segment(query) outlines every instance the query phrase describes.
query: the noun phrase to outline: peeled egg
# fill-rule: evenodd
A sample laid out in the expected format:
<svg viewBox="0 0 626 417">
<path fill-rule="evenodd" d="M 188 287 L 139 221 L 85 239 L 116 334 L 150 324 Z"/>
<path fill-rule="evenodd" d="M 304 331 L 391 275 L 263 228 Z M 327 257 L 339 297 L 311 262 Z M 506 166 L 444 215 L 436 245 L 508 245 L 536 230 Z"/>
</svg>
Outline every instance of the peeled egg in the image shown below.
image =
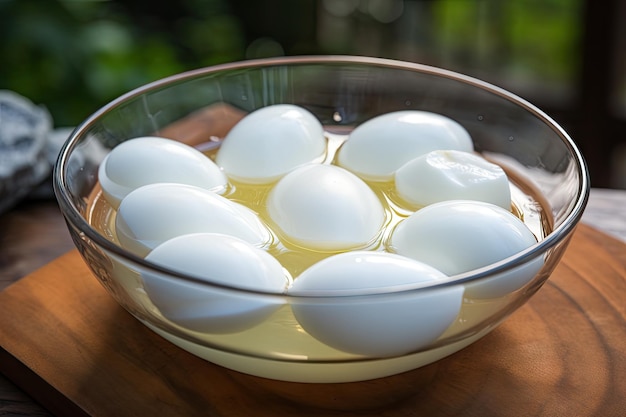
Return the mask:
<svg viewBox="0 0 626 417">
<path fill-rule="evenodd" d="M 507 210 L 492 204 L 478 201 L 452 200 L 433 204 L 419 210 L 398 224 L 392 234 L 390 244 L 394 252 L 428 264 L 450 276 L 467 272 L 496 263 L 527 249 L 538 241 L 523 222 Z M 489 298 L 503 296 L 522 287 L 534 278 L 542 264 L 542 259 L 537 259 L 511 271 L 499 274 L 487 280 L 482 280 L 468 285 L 469 296 L 479 298 Z"/>
<path fill-rule="evenodd" d="M 275 223 L 286 239 L 297 245 L 314 249 L 334 250 L 363 247 L 372 241 L 382 227 L 385 216 L 383 207 L 374 192 L 360 179 L 348 171 L 334 165 L 311 164 L 296 169 L 282 178 L 269 193 L 267 206 L 270 218 Z"/>
<path fill-rule="evenodd" d="M 542 254 L 526 261 L 522 264 L 505 271 L 494 274 L 488 278 L 465 284 L 465 296 L 469 299 L 493 299 L 503 297 L 513 292 L 518 290 L 535 278 L 540 272 L 544 265 L 544 259 Z"/>
<path fill-rule="evenodd" d="M 145 256 L 148 252 L 165 241 L 177 236 L 199 232 L 220 233 L 237 237 L 259 247 L 271 242 L 271 234 L 267 228 L 253 211 L 242 205 L 202 188 L 188 185 L 167 183 L 157 183 L 137 188 L 126 196 L 121 202 L 115 221 L 115 231 L 121 246 L 141 256 Z"/>
<path fill-rule="evenodd" d="M 224 191 L 227 183 L 226 177 L 217 165 L 201 152 L 190 146 L 173 140 L 156 137 L 141 137 L 126 141 L 113 148 L 101 163 L 98 173 L 98 178 L 105 198 L 114 208 L 118 207 L 121 200 L 131 191 L 141 186 L 154 183 L 165 182 L 194 185 L 219 193 Z"/>
<path fill-rule="evenodd" d="M 292 306 L 293 312 L 300 325 L 315 338 L 331 347 L 347 352 L 376 357 L 385 357 L 405 354 L 426 346 L 437 339 L 453 323 L 461 308 L 463 288 L 459 285 L 430 289 L 424 289 L 446 278 L 443 273 L 428 265 L 402 256 L 381 252 L 353 251 L 332 256 L 313 265 L 296 278 L 287 293 L 294 296 Z M 375 295 L 381 291 L 392 293 Z M 419 287 L 420 291 L 409 291 Z"/>
<path fill-rule="evenodd" d="M 395 185 L 398 195 L 403 199 L 416 206 L 426 206 L 440 201 L 466 199 L 488 202 L 509 210 L 511 206 L 511 194 L 507 176 L 502 168 L 473 153 L 453 150 L 436 150 L 409 161 L 398 169 L 395 175 Z"/>
<path fill-rule="evenodd" d="M 167 241 L 158 246 L 146 256 L 146 260 L 163 267 L 208 283 L 273 294 L 283 294 L 291 281 L 279 262 L 264 250 L 259 249 L 240 239 L 226 235 L 207 233 L 199 233 L 180 236 Z M 142 273 L 145 289 L 151 301 L 167 319 L 187 329 L 198 332 L 217 333 L 232 333 L 258 325 L 284 303 L 280 297 L 261 296 L 257 293 L 249 293 L 172 278 L 154 271 Z"/>
<path fill-rule="evenodd" d="M 251 183 L 269 183 L 296 167 L 322 158 L 326 150 L 326 142 L 322 125 L 316 117 L 306 109 L 291 104 L 280 104 L 261 108 L 249 114 L 237 123 L 226 136 L 217 154 L 216 161 L 229 177 L 242 182 Z"/>
<path fill-rule="evenodd" d="M 406 110 L 384 114 L 367 121 L 355 128 L 340 149 L 337 160 L 339 165 L 367 180 L 382 181 L 391 180 L 396 170 L 409 161 L 430 151 L 445 149 L 467 151 L 473 151 L 473 142 L 468 132 L 457 122 L 445 116 L 431 112 Z"/>
</svg>

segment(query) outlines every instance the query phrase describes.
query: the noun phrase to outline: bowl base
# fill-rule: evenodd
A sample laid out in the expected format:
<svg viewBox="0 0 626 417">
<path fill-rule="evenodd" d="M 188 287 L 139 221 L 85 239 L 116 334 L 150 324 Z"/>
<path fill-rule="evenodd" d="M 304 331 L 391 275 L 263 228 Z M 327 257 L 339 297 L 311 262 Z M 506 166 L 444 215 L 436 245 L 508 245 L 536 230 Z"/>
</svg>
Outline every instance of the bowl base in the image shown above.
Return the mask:
<svg viewBox="0 0 626 417">
<path fill-rule="evenodd" d="M 434 362 L 452 354 L 464 348 L 478 340 L 491 331 L 491 326 L 467 338 L 439 348 L 398 357 L 361 361 L 353 361 L 340 363 L 334 362 L 325 363 L 315 362 L 291 362 L 247 356 L 215 349 L 197 344 L 166 332 L 161 329 L 142 320 L 143 324 L 153 331 L 173 344 L 194 355 L 214 364 L 239 372 L 255 376 L 288 382 L 311 383 L 341 383 L 362 381 L 391 376 L 419 368 Z"/>
</svg>

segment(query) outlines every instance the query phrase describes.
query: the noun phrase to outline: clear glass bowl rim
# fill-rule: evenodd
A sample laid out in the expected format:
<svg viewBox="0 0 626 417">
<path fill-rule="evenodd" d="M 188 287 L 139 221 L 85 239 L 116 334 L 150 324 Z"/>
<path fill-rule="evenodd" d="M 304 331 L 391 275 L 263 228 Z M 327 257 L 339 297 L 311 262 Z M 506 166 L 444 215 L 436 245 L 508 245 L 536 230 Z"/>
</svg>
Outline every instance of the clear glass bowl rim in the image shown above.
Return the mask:
<svg viewBox="0 0 626 417">
<path fill-rule="evenodd" d="M 549 116 L 537 107 L 524 99 L 502 88 L 476 78 L 452 71 L 423 64 L 376 57 L 333 55 L 318 55 L 314 56 L 292 56 L 239 61 L 190 70 L 157 80 L 134 89 L 118 97 L 93 113 L 75 128 L 62 147 L 53 170 L 53 187 L 58 204 L 67 222 L 80 231 L 98 246 L 115 255 L 138 266 L 142 270 L 149 270 L 172 279 L 178 279 L 203 286 L 219 288 L 239 293 L 255 294 L 266 297 L 331 299 L 336 297 L 371 296 L 441 288 L 482 279 L 514 268 L 532 260 L 563 241 L 572 233 L 581 218 L 589 197 L 590 189 L 590 180 L 587 165 L 580 151 L 568 133 Z M 531 113 L 554 131 L 562 140 L 574 158 L 580 182 L 576 200 L 569 213 L 557 227 L 541 241 L 521 252 L 485 267 L 449 277 L 436 283 L 395 286 L 383 287 L 358 291 L 336 291 L 323 295 L 290 295 L 251 290 L 209 282 L 151 263 L 108 240 L 89 224 L 72 202 L 66 180 L 66 166 L 73 149 L 82 140 L 84 133 L 104 115 L 114 110 L 120 105 L 145 93 L 199 77 L 228 71 L 277 66 L 300 65 L 325 65 L 359 65 L 418 72 L 458 81 L 494 94 L 511 102 Z"/>
</svg>

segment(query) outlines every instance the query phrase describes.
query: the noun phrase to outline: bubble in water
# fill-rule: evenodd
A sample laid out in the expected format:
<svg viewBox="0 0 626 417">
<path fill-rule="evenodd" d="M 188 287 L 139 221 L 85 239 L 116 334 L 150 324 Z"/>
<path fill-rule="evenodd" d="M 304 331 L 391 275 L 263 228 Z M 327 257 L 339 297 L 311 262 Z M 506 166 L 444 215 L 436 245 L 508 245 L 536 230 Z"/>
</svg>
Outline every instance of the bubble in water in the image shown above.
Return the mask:
<svg viewBox="0 0 626 417">
<path fill-rule="evenodd" d="M 484 116 L 482 115 L 478 115 L 477 118 L 479 121 L 483 121 L 484 120 Z"/>
</svg>

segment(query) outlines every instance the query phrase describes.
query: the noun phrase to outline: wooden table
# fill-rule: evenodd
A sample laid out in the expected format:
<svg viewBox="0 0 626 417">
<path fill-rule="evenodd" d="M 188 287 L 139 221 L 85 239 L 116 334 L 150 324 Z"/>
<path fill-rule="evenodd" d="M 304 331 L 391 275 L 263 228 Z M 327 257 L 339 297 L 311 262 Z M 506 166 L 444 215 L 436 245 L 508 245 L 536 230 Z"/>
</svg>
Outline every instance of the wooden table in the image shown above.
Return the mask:
<svg viewBox="0 0 626 417">
<path fill-rule="evenodd" d="M 411 384 L 435 384 L 423 395 L 429 395 L 429 400 L 456 392 L 457 397 L 439 398 L 439 402 L 448 406 L 439 408 L 435 414 L 430 410 L 429 415 L 570 415 L 572 409 L 578 410 L 581 416 L 597 415 L 608 416 L 625 416 L 626 409 L 626 339 L 610 339 L 626 332 L 626 300 L 601 300 L 604 295 L 599 288 L 564 288 L 559 280 L 552 285 L 552 277 L 548 284 L 505 323 L 484 339 L 453 356 L 425 368 L 416 380 L 414 375 Z M 0 290 L 5 288 L 74 248 L 57 206 L 54 201 L 25 202 L 0 218 Z M 576 244 L 585 241 L 589 248 L 603 246 L 600 254 L 621 280 L 615 290 L 625 293 L 626 281 L 626 246 L 616 239 L 626 240 L 626 191 L 592 190 L 591 199 L 583 220 L 595 228 L 582 225 L 576 232 Z M 248 400 L 272 408 L 277 403 L 268 401 L 284 399 L 285 405 L 274 410 L 273 415 L 288 415 L 296 409 L 286 392 L 295 386 L 284 383 L 266 385 L 262 378 L 247 377 L 230 371 L 217 371 L 229 381 L 235 381 L 235 388 L 224 388 L 224 395 L 232 397 L 238 395 L 238 388 L 245 394 L 259 396 Z M 0 416 L 45 416 L 51 414 L 9 380 L 0 376 Z M 378 390 L 380 399 L 381 382 L 342 385 L 336 389 L 326 386 L 310 390 L 313 397 L 324 398 L 329 409 L 308 410 L 301 415 L 354 415 L 348 410 L 340 410 L 333 401 L 334 394 L 340 393 L 354 400 L 361 387 L 369 386 Z M 583 321 L 575 324 L 575 318 L 558 316 L 558 308 L 548 306 L 545 300 L 558 298 L 577 303 Z M 481 369 L 472 357 L 482 348 L 486 355 L 499 354 L 497 369 Z M 467 387 L 444 387 L 441 381 L 442 372 L 460 378 L 474 374 Z M 591 320 L 585 313 L 587 306 L 598 308 L 605 301 L 612 303 L 604 318 Z M 515 333 L 515 322 L 532 321 L 537 327 L 536 337 Z M 563 354 L 563 357 L 549 357 L 550 368 L 532 369 L 532 364 L 547 348 L 551 354 Z M 413 393 L 404 380 L 391 377 L 390 384 L 402 384 L 399 401 L 409 401 Z M 492 393 L 510 397 L 508 407 L 504 410 L 498 399 L 491 397 Z M 532 371 L 535 379 L 531 381 L 522 373 L 530 371 L 516 366 L 517 360 Z M 512 342 L 524 344 L 524 348 L 514 348 L 507 353 L 501 353 Z M 294 394 L 300 402 L 308 395 L 298 387 Z M 456 401 L 465 401 L 468 409 L 449 407 Z M 393 415 L 380 409 L 374 409 L 371 415 Z M 601 365 L 589 367 L 585 361 L 604 361 Z M 498 378 L 508 380 L 509 386 L 498 386 Z M 555 346 L 576 339 L 576 345 Z M 546 398 L 553 395 L 561 396 L 556 403 Z M 560 320 L 573 320 L 561 326 L 553 325 Z M 574 251 L 584 252 L 585 248 L 572 244 Z M 467 398 L 458 399 L 458 392 L 467 392 Z M 589 291 L 588 295 L 576 295 L 573 291 Z M 216 416 L 227 415 L 214 411 L 206 415 Z M 476 396 L 480 397 L 480 407 L 476 409 Z M 367 410 L 361 410 L 358 415 L 370 415 Z M 550 317 L 541 317 L 542 312 L 549 312 Z M 562 409 L 554 408 L 554 404 L 563 404 Z M 405 411 L 402 415 L 419 415 Z M 600 373 L 587 375 L 586 370 Z M 575 258 L 566 268 L 578 262 Z M 266 394 L 271 400 L 260 400 Z M 541 404 L 552 404 L 543 410 Z M 537 398 L 537 404 L 527 400 Z M 546 330 L 554 333 L 546 336 Z M 521 355 L 518 359 L 510 355 Z"/>
</svg>

